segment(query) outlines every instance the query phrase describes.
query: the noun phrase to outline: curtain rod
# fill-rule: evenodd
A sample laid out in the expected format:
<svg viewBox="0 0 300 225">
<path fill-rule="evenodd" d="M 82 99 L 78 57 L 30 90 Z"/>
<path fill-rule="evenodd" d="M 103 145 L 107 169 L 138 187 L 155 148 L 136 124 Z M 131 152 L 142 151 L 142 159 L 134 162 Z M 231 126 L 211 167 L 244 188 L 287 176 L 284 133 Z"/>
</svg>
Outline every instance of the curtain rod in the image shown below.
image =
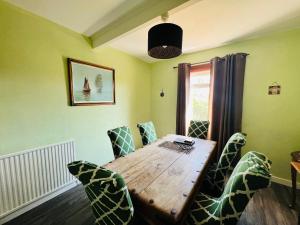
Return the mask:
<svg viewBox="0 0 300 225">
<path fill-rule="evenodd" d="M 189 64 L 192 66 L 197 65 L 207 64 L 211 62 L 209 61 L 205 61 L 201 62 L 193 63 Z M 179 68 L 178 67 L 178 66 L 174 66 L 173 69 Z"/>
<path fill-rule="evenodd" d="M 205 61 L 201 62 L 193 63 L 189 64 L 192 66 L 197 65 L 207 64 L 211 62 L 212 61 Z M 246 56 L 250 55 L 247 53 L 241 53 L 244 54 Z M 173 69 L 179 68 L 178 67 L 178 66 L 174 66 Z"/>
</svg>

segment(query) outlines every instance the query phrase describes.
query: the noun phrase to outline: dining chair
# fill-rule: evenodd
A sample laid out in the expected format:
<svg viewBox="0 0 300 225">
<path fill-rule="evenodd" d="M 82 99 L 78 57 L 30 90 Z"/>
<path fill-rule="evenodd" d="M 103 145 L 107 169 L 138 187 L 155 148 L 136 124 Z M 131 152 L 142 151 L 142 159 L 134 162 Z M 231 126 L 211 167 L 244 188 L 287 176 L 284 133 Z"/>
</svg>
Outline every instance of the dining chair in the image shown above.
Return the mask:
<svg viewBox="0 0 300 225">
<path fill-rule="evenodd" d="M 231 168 L 233 162 L 235 158 L 241 150 L 241 149 L 246 143 L 246 135 L 242 133 L 238 132 L 238 133 L 233 134 L 227 142 L 219 159 L 217 163 L 212 164 L 209 168 L 207 173 L 204 179 L 203 192 L 209 193 L 211 195 L 216 196 L 220 196 L 223 191 L 225 182 L 226 181 L 226 177 Z"/>
<path fill-rule="evenodd" d="M 116 158 L 127 155 L 128 154 L 134 151 L 135 151 L 135 147 L 132 134 L 130 130 L 127 126 L 124 126 L 109 130 L 108 129 L 107 133 L 111 141 L 114 154 Z"/>
<path fill-rule="evenodd" d="M 191 208 L 186 219 L 185 224 L 190 225 L 236 225 L 240 217 L 248 203 L 257 190 L 269 187 L 271 182 L 271 176 L 270 171 L 271 165 L 271 161 L 263 161 L 250 152 L 243 156 L 233 171 L 221 196 L 216 198 L 200 192 L 196 197 L 192 204 Z"/>
<path fill-rule="evenodd" d="M 82 183 L 86 193 L 91 203 L 92 210 L 94 215 L 96 219 L 95 224 L 101 225 L 105 224 L 120 225 L 120 224 L 125 225 L 129 224 L 133 221 L 133 217 L 134 211 L 130 195 L 129 194 L 128 189 L 123 178 L 118 174 L 114 172 L 91 163 L 83 161 L 74 161 L 67 165 L 69 172 L 73 175 Z"/>
<path fill-rule="evenodd" d="M 152 143 L 157 140 L 157 137 L 154 125 L 152 121 L 148 121 L 150 122 L 140 123 L 138 123 L 137 126 L 139 130 L 142 140 L 142 142 L 144 146 Z"/>
<path fill-rule="evenodd" d="M 259 161 L 259 163 L 264 164 L 264 166 L 268 168 L 270 171 L 271 167 L 272 161 L 265 155 L 262 153 L 254 151 L 251 151 L 247 153 L 246 154 L 248 158 L 253 158 L 257 161 Z"/>
<path fill-rule="evenodd" d="M 210 122 L 208 121 L 191 120 L 190 123 L 190 125 L 188 129 L 188 136 L 191 137 L 203 139 L 207 139 L 208 130 Z"/>
</svg>

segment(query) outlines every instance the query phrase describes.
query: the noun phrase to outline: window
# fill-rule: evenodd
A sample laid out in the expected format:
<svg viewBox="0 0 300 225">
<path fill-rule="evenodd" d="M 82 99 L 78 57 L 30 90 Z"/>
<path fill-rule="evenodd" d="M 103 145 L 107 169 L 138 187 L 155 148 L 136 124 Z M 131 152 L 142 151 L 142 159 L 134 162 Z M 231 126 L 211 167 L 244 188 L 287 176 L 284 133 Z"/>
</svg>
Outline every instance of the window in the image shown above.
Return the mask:
<svg viewBox="0 0 300 225">
<path fill-rule="evenodd" d="M 210 83 L 210 63 L 202 65 L 193 67 L 192 66 L 190 77 L 190 97 L 189 120 L 208 120 L 209 115 L 208 114 L 209 103 Z"/>
</svg>

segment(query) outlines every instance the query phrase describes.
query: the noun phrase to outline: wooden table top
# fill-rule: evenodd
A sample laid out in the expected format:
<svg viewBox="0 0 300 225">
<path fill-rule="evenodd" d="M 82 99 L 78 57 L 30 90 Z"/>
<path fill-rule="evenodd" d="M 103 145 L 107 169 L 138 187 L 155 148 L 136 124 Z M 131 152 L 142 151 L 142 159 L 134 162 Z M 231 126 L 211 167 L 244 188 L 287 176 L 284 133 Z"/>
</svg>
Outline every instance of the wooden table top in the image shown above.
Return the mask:
<svg viewBox="0 0 300 225">
<path fill-rule="evenodd" d="M 177 135 L 167 135 L 167 136 L 126 156 L 119 158 L 104 166 L 122 175 L 126 182 L 130 193 L 134 200 L 145 205 L 150 209 L 155 211 L 165 219 L 171 223 L 176 223 L 182 218 L 184 211 L 189 205 L 195 192 L 204 176 L 204 171 L 212 157 L 216 144 L 214 141 L 195 139 L 194 149 L 189 153 L 180 152 L 162 147 L 157 146 L 166 141 L 172 141 L 179 137 L 184 137 Z"/>
</svg>

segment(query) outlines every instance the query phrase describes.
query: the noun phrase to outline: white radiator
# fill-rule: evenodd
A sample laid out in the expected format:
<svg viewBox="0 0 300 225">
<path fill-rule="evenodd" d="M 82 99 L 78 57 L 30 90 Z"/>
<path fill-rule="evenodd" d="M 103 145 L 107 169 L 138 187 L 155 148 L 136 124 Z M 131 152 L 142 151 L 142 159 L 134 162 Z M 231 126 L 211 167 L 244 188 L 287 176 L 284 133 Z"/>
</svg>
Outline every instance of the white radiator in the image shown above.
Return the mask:
<svg viewBox="0 0 300 225">
<path fill-rule="evenodd" d="M 74 140 L 64 142 L 45 146 L 8 155 L 0 156 L 0 224 L 32 208 L 37 205 L 42 203 L 67 189 L 68 186 L 74 186 L 75 180 L 72 175 L 68 172 L 67 165 L 70 162 L 75 160 L 75 153 Z M 15 214 L 15 216 L 11 216 L 11 214 Z"/>
</svg>

